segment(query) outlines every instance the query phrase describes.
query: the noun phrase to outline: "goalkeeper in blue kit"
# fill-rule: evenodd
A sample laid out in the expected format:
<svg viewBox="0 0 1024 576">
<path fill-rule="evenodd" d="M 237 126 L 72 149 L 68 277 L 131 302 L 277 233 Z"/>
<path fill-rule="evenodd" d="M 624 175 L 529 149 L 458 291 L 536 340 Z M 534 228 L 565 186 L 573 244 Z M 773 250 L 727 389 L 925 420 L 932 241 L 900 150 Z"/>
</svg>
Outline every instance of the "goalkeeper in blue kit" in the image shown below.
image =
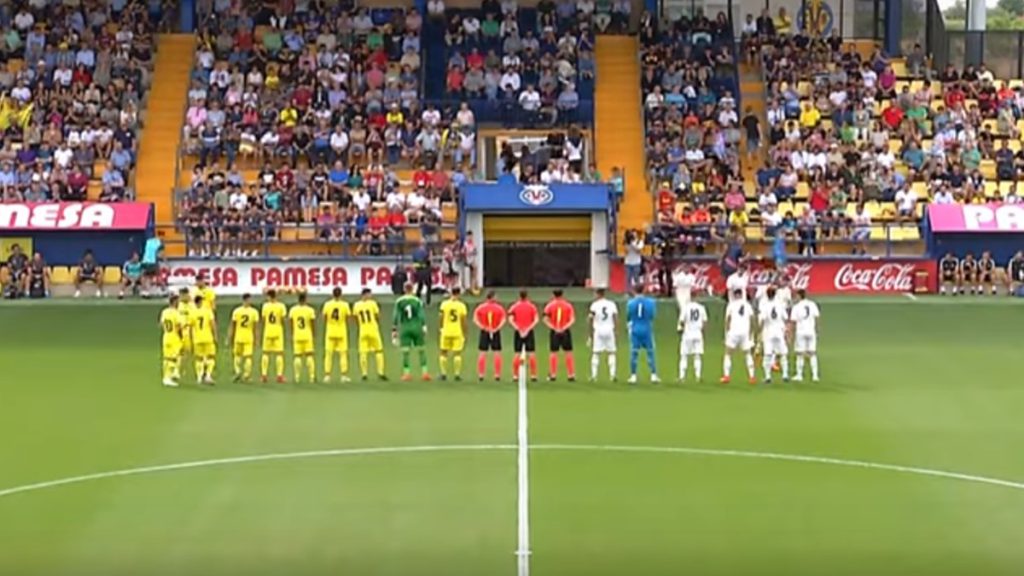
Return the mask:
<svg viewBox="0 0 1024 576">
<path fill-rule="evenodd" d="M 656 304 L 654 300 L 641 292 L 641 288 L 634 286 L 631 290 L 631 297 L 627 304 L 627 322 L 630 338 L 630 376 L 628 380 L 630 384 L 636 384 L 639 351 L 644 350 L 650 371 L 652 382 L 660 382 L 656 368 L 656 359 L 653 338 L 653 324 L 656 314 Z"/>
</svg>

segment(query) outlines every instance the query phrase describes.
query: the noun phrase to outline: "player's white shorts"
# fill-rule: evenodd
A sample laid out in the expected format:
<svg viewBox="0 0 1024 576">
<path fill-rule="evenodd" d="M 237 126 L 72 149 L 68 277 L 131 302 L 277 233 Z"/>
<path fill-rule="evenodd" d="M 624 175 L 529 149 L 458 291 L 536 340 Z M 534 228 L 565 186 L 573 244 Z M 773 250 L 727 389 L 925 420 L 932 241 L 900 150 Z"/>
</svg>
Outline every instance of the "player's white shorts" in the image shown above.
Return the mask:
<svg viewBox="0 0 1024 576">
<path fill-rule="evenodd" d="M 753 346 L 752 340 L 749 334 L 727 334 L 725 340 L 725 345 L 727 349 L 738 349 L 744 351 L 749 351 Z"/>
<path fill-rule="evenodd" d="M 702 355 L 704 352 L 704 341 L 703 336 L 699 335 L 695 336 L 690 336 L 684 335 L 680 344 L 680 355 Z"/>
<path fill-rule="evenodd" d="M 785 337 L 781 335 L 767 335 L 763 335 L 763 353 L 767 355 L 784 355 L 788 354 L 788 348 Z"/>
<path fill-rule="evenodd" d="M 606 352 L 611 353 L 616 352 L 616 340 L 615 333 L 610 331 L 606 332 L 602 331 L 598 331 L 594 333 L 593 342 L 593 352 L 598 353 Z"/>
<path fill-rule="evenodd" d="M 816 353 L 816 335 L 812 334 L 802 335 L 799 334 L 795 336 L 794 345 L 794 351 L 799 354 L 806 353 Z"/>
</svg>

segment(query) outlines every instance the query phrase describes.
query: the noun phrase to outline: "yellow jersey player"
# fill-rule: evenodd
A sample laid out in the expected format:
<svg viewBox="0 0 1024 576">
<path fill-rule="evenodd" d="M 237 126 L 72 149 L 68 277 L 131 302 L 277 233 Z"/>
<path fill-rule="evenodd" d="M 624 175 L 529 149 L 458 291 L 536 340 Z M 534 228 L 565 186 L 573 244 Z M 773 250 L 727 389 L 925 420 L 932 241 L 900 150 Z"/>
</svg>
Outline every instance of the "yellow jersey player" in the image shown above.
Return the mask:
<svg viewBox="0 0 1024 576">
<path fill-rule="evenodd" d="M 178 379 L 180 375 L 180 365 L 182 345 L 182 332 L 183 324 L 181 315 L 179 311 L 179 297 L 173 294 L 169 299 L 169 305 L 161 311 L 159 322 L 162 336 L 162 382 L 164 386 L 173 387 L 178 386 Z"/>
<path fill-rule="evenodd" d="M 188 288 L 180 288 L 177 308 L 183 328 L 182 333 L 182 351 L 181 355 L 184 360 L 191 355 L 193 347 L 191 336 L 190 323 L 190 316 L 195 307 L 193 296 Z"/>
<path fill-rule="evenodd" d="M 379 324 L 380 309 L 378 305 L 371 297 L 371 290 L 365 287 L 361 293 L 361 299 L 352 306 L 352 313 L 355 317 L 359 328 L 359 335 L 358 346 L 359 362 L 362 379 L 366 381 L 369 368 L 369 354 L 374 353 L 378 377 L 382 380 L 387 380 L 384 368 L 384 356 Z"/>
<path fill-rule="evenodd" d="M 251 303 L 251 295 L 245 293 L 242 297 L 242 304 L 233 310 L 229 327 L 228 343 L 231 347 L 233 358 L 234 381 L 249 381 L 252 375 L 254 346 L 256 340 L 259 321 L 259 313 Z"/>
<path fill-rule="evenodd" d="M 308 305 L 306 293 L 299 293 L 298 298 L 298 303 L 289 310 L 288 317 L 291 323 L 291 330 L 293 349 L 294 380 L 299 382 L 304 364 L 311 383 L 316 381 L 316 371 L 314 355 L 314 329 L 316 318 L 316 312 L 314 308 Z"/>
<path fill-rule="evenodd" d="M 287 316 L 287 310 L 284 304 L 277 300 L 277 292 L 272 289 L 266 292 L 267 300 L 262 306 L 261 315 L 263 330 L 261 362 L 261 381 L 267 382 L 271 356 L 274 356 L 276 378 L 278 383 L 284 383 L 284 370 L 285 366 L 284 357 L 284 327 Z"/>
<path fill-rule="evenodd" d="M 325 328 L 324 371 L 324 382 L 330 382 L 332 377 L 334 355 L 338 354 L 342 382 L 348 381 L 348 349 L 347 328 L 348 320 L 352 313 L 348 303 L 342 299 L 342 289 L 334 288 L 331 299 L 324 303 L 321 313 Z"/>
<path fill-rule="evenodd" d="M 193 345 L 194 362 L 198 382 L 214 385 L 213 374 L 215 369 L 216 357 L 217 328 L 215 318 L 212 310 L 204 306 L 202 302 L 202 297 L 196 297 L 195 303 L 197 308 L 190 316 Z"/>
<path fill-rule="evenodd" d="M 466 304 L 460 300 L 461 289 L 457 288 L 451 288 L 450 297 L 440 304 L 440 321 L 441 327 L 440 340 L 440 378 L 444 381 L 447 377 L 449 355 L 453 360 L 454 378 L 461 381 L 462 363 L 462 355 L 465 344 L 466 322 L 468 311 Z"/>
<path fill-rule="evenodd" d="M 202 306 L 207 308 L 216 314 L 216 294 L 213 289 L 209 286 L 208 282 L 204 274 L 199 274 L 196 278 L 195 292 L 193 296 L 198 296 L 202 297 Z"/>
</svg>

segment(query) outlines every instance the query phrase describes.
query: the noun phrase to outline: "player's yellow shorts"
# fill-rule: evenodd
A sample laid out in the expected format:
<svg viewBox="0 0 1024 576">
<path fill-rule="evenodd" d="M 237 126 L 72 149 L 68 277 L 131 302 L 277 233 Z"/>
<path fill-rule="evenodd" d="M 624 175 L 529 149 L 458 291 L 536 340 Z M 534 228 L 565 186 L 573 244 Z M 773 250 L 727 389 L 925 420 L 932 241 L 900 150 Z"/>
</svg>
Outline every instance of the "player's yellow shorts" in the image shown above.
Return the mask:
<svg viewBox="0 0 1024 576">
<path fill-rule="evenodd" d="M 262 348 L 263 353 L 284 353 L 284 346 L 283 337 L 264 337 L 262 343 Z"/>
<path fill-rule="evenodd" d="M 209 342 L 193 342 L 193 352 L 195 356 L 202 357 L 216 356 L 216 343 L 211 341 Z"/>
<path fill-rule="evenodd" d="M 162 354 L 165 359 L 177 359 L 180 355 L 182 351 L 182 341 L 178 338 L 167 338 L 165 337 L 162 342 Z"/>
<path fill-rule="evenodd" d="M 312 340 L 297 340 L 293 342 L 293 355 L 299 355 L 314 354 L 314 344 Z"/>
<path fill-rule="evenodd" d="M 461 335 L 448 335 L 442 334 L 440 341 L 440 351 L 462 352 L 465 346 L 465 337 Z"/>
<path fill-rule="evenodd" d="M 358 348 L 360 353 L 379 352 L 383 351 L 383 347 L 382 340 L 379 334 L 365 334 L 360 335 Z"/>
<path fill-rule="evenodd" d="M 233 355 L 239 357 L 252 357 L 254 350 L 254 344 L 251 340 L 247 342 L 235 342 L 233 346 Z"/>
<path fill-rule="evenodd" d="M 344 354 L 348 352 L 348 343 L 347 338 L 335 338 L 327 337 L 325 340 L 325 352 L 329 354 L 339 353 L 340 354 Z"/>
</svg>

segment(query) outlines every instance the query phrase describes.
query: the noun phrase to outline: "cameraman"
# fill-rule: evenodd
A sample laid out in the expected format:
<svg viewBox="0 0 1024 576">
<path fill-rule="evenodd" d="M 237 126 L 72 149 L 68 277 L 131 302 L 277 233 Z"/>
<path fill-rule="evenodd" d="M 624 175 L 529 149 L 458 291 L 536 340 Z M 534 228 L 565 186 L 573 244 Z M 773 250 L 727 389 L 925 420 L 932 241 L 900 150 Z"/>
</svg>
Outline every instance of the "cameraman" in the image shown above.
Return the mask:
<svg viewBox="0 0 1024 576">
<path fill-rule="evenodd" d="M 628 229 L 625 234 L 625 252 L 624 263 L 626 274 L 627 289 L 632 289 L 640 284 L 643 268 L 643 251 L 645 246 L 644 239 L 640 233 L 634 229 Z"/>
</svg>

